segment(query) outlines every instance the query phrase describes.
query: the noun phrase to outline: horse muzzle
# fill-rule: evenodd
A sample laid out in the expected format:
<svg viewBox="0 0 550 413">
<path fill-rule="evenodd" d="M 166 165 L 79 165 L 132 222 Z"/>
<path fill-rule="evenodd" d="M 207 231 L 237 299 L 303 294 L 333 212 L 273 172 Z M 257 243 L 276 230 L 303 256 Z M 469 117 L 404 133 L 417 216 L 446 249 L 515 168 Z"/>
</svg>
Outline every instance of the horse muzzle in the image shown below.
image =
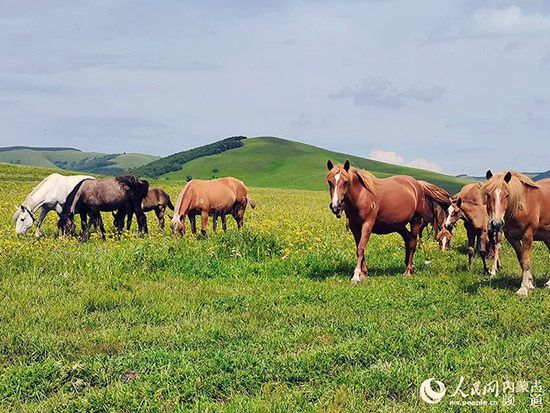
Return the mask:
<svg viewBox="0 0 550 413">
<path fill-rule="evenodd" d="M 333 203 L 330 203 L 329 206 L 330 210 L 335 214 L 337 218 L 341 218 L 342 210 L 343 210 L 343 206 L 340 202 L 336 207 L 331 204 Z"/>
<path fill-rule="evenodd" d="M 496 232 L 500 231 L 503 227 L 505 225 L 505 221 L 503 220 L 491 220 L 490 223 L 491 229 Z"/>
</svg>

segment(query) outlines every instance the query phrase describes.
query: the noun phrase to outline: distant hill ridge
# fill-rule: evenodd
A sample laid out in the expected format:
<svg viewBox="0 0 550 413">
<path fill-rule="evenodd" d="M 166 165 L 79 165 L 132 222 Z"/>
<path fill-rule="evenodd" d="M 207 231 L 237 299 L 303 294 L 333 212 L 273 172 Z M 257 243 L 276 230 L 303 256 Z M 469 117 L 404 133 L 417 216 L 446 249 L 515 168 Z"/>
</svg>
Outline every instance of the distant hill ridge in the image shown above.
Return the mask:
<svg viewBox="0 0 550 413">
<path fill-rule="evenodd" d="M 0 147 L 0 152 L 6 152 L 16 150 L 21 150 L 25 149 L 35 151 L 60 151 L 69 150 L 73 151 L 82 152 L 82 151 L 76 148 L 68 147 L 42 147 L 20 146 L 8 146 L 6 147 Z"/>
<path fill-rule="evenodd" d="M 547 171 L 542 173 L 541 173 L 533 178 L 536 181 L 538 181 L 542 179 L 550 178 L 550 170 Z"/>
<path fill-rule="evenodd" d="M 0 162 L 22 165 L 34 166 L 65 170 L 77 171 L 89 173 L 108 175 L 118 175 L 155 160 L 159 159 L 159 157 L 149 155 L 128 153 L 120 154 L 109 154 L 94 152 L 84 152 L 78 149 L 70 147 L 42 147 L 20 146 L 0 147 Z"/>
<path fill-rule="evenodd" d="M 438 184 L 454 194 L 465 184 L 473 181 L 434 172 L 381 162 L 327 150 L 311 145 L 275 137 L 257 137 L 251 138 L 235 137 L 188 151 L 181 152 L 167 158 L 175 157 L 178 162 L 166 163 L 164 169 L 156 169 L 166 158 L 151 163 L 132 171 L 141 176 L 184 182 L 193 178 L 208 179 L 227 176 L 234 176 L 245 181 L 248 186 L 321 190 L 327 190 L 325 179 L 327 159 L 331 159 L 337 163 L 343 163 L 346 159 L 350 160 L 353 166 L 370 171 L 380 178 L 399 174 L 408 175 Z M 217 153 L 206 153 L 205 148 L 215 148 L 224 143 L 229 145 L 219 149 Z M 153 168 L 153 173 L 143 174 Z M 158 172 L 170 170 L 162 175 Z M 189 156 L 193 154 L 194 160 Z"/>
</svg>

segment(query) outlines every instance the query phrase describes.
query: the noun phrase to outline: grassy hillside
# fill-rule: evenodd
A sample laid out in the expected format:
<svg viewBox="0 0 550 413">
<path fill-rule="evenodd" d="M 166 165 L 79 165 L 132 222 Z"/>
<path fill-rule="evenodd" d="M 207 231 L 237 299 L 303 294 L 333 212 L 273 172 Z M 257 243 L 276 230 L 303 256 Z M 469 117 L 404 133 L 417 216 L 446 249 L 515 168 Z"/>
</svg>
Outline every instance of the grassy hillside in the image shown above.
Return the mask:
<svg viewBox="0 0 550 413">
<path fill-rule="evenodd" d="M 351 160 L 353 166 L 369 170 L 379 177 L 384 177 L 397 174 L 405 174 L 414 176 L 419 179 L 427 180 L 441 186 L 455 194 L 468 180 L 417 169 L 375 161 L 325 150 L 314 146 L 272 137 L 260 137 L 242 141 L 244 146 L 220 154 L 199 158 L 184 164 L 181 170 L 162 175 L 163 179 L 185 181 L 187 176 L 206 179 L 211 177 L 234 176 L 244 180 L 249 186 L 321 190 L 326 190 L 325 176 L 327 159 L 331 159 L 337 163 L 342 163 L 347 159 Z"/>
<path fill-rule="evenodd" d="M 536 176 L 533 179 L 536 181 L 543 179 L 545 179 L 550 178 L 550 170 L 547 171 Z"/>
<path fill-rule="evenodd" d="M 0 162 L 10 163 L 14 164 L 35 166 L 92 173 L 116 175 L 158 159 L 158 157 L 144 154 L 109 154 L 93 152 L 83 152 L 77 149 L 71 148 L 58 148 L 6 147 L 0 149 Z"/>
<path fill-rule="evenodd" d="M 548 404 L 548 355 L 550 332 L 549 289 L 542 288 L 550 272 L 549 252 L 541 242 L 534 243 L 532 269 L 538 288 L 527 298 L 517 296 L 520 268 L 510 245 L 503 245 L 502 270 L 494 277 L 483 277 L 480 259 L 475 260 L 475 273 L 467 270 L 465 230 L 459 225 L 450 252 L 440 252 L 432 239 L 426 239 L 415 257 L 417 273 L 403 278 L 403 241 L 398 235 L 372 236 L 366 251 L 370 277 L 354 287 L 349 281 L 356 262 L 353 236 L 329 210 L 327 191 L 251 188 L 258 206 L 246 213 L 244 230 L 238 232 L 231 218 L 228 232 L 197 239 L 190 234 L 179 239 L 158 230 L 153 213 L 149 213 L 150 235 L 139 239 L 134 233 L 115 238 L 110 214 L 103 214 L 109 237 L 103 242 L 95 234 L 88 243 L 58 237 L 54 212 L 45 220 L 43 239 L 16 236 L 11 218 L 14 207 L 50 170 L 1 164 L 0 169 L 0 351 L 0 411 L 28 412 L 73 411 L 100 412 L 163 411 L 230 412 L 466 412 L 489 411 L 521 412 L 549 410 L 530 407 L 530 392 L 516 392 L 511 408 L 503 407 L 501 395 L 473 396 L 474 382 L 480 382 L 479 389 L 496 380 L 501 392 L 503 380 L 539 382 L 544 390 L 543 403 Z M 419 385 L 430 376 L 444 382 L 448 392 L 438 405 L 428 405 L 419 398 Z M 495 407 L 450 405 L 463 400 L 496 402 Z M 182 187 L 178 181 L 165 181 L 162 186 L 174 198 Z M 451 396 L 462 376 L 468 397 Z"/>
</svg>

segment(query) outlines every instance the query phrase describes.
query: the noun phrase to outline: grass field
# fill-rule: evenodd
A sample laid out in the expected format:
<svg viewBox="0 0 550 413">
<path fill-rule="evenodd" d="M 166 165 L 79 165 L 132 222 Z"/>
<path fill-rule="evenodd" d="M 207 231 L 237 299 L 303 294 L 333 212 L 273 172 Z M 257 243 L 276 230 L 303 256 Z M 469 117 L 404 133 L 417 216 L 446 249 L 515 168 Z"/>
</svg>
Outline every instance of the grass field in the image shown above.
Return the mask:
<svg viewBox="0 0 550 413">
<path fill-rule="evenodd" d="M 231 220 L 229 231 L 198 240 L 189 234 L 180 240 L 159 231 L 153 215 L 149 216 L 150 235 L 140 239 L 129 233 L 116 240 L 108 214 L 103 215 L 112 235 L 103 243 L 96 235 L 87 244 L 55 237 L 55 218 L 48 217 L 42 240 L 15 237 L 11 217 L 14 208 L 48 170 L 0 165 L 0 338 L 0 409 L 16 411 L 303 411 L 356 411 L 407 412 L 452 410 L 447 398 L 431 407 L 418 398 L 419 383 L 432 376 L 454 388 L 462 375 L 468 383 L 510 380 L 540 380 L 545 388 L 544 401 L 547 408 L 550 331 L 550 290 L 538 288 L 527 299 L 517 296 L 519 267 L 508 245 L 504 245 L 503 269 L 495 278 L 481 277 L 481 262 L 476 262 L 476 273 L 467 273 L 463 230 L 448 253 L 439 253 L 434 242 L 427 239 L 416 257 L 418 272 L 410 278 L 402 278 L 404 250 L 399 236 L 372 237 L 367 253 L 371 278 L 355 287 L 349 284 L 355 261 L 353 237 L 329 211 L 327 192 L 251 188 L 257 207 L 246 212 L 245 229 L 239 233 Z M 550 268 L 547 248 L 537 244 L 533 254 L 534 271 L 539 288 L 549 276 Z M 516 396 L 514 411 L 529 411 L 529 395 L 525 393 Z M 183 183 L 160 181 L 174 199 Z M 470 406 L 458 411 L 479 411 Z"/>
<path fill-rule="evenodd" d="M 226 176 L 238 176 L 251 186 L 262 187 L 324 190 L 327 159 L 331 159 L 336 163 L 342 163 L 349 158 L 353 165 L 373 172 L 376 176 L 383 177 L 399 174 L 406 174 L 435 183 L 456 194 L 463 184 L 471 181 L 433 172 L 375 161 L 330 151 L 297 142 L 271 137 L 260 137 L 248 139 L 243 141 L 244 146 L 216 155 L 200 158 L 184 164 L 181 170 L 163 175 L 164 179 L 184 181 L 188 175 L 196 178 L 209 179 L 213 176 L 219 177 Z"/>
</svg>

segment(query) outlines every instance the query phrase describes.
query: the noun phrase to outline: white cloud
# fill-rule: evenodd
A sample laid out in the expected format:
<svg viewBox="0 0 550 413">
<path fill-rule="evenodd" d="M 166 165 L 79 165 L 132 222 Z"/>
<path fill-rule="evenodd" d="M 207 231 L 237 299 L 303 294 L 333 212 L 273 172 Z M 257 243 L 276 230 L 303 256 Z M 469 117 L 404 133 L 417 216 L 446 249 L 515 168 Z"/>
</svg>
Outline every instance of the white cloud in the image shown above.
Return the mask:
<svg viewBox="0 0 550 413">
<path fill-rule="evenodd" d="M 515 34 L 527 34 L 543 32 L 550 32 L 550 16 L 539 13 L 526 14 L 517 6 L 513 5 L 508 7 L 500 9 L 480 9 L 474 12 L 464 28 L 465 34 L 477 36 L 485 36 Z"/>
<path fill-rule="evenodd" d="M 391 151 L 386 151 L 379 149 L 374 149 L 369 153 L 368 158 L 379 161 L 388 163 L 401 165 L 406 166 L 438 172 L 442 171 L 441 167 L 435 163 L 421 158 L 417 158 L 407 162 L 404 158 L 395 152 Z"/>
</svg>

